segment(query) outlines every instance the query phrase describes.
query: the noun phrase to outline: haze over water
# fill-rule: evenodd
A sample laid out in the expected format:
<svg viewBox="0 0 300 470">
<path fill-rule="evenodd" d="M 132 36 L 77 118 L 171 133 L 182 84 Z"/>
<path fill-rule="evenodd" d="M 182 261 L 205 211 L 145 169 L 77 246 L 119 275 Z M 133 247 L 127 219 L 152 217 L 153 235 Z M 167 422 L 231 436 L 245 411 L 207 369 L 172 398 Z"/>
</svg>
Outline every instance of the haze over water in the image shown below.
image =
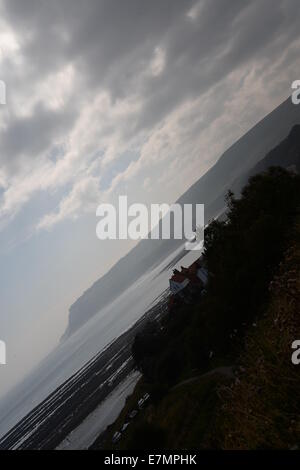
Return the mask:
<svg viewBox="0 0 300 470">
<path fill-rule="evenodd" d="M 168 287 L 170 275 L 175 266 L 188 266 L 200 256 L 201 252 L 197 251 L 188 252 L 173 268 L 166 268 L 181 251 L 182 247 L 173 253 L 154 269 L 147 273 L 96 315 L 79 330 L 60 344 L 37 368 L 29 377 L 15 388 L 0 404 L 0 416 L 1 420 L 0 431 L 0 437 L 54 390 L 94 356 L 108 346 L 111 342 L 134 324 L 152 305 L 156 300 Z"/>
</svg>

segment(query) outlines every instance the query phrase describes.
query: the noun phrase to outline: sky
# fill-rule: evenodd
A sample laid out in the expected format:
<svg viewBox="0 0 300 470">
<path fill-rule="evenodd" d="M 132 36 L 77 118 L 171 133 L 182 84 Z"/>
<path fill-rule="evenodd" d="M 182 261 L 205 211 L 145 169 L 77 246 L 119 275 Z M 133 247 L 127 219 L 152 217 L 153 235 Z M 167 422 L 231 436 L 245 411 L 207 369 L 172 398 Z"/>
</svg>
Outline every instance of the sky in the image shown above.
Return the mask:
<svg viewBox="0 0 300 470">
<path fill-rule="evenodd" d="M 0 105 L 0 338 L 7 344 L 7 366 L 0 366 L 0 397 L 19 381 L 57 344 L 67 325 L 69 307 L 87 288 L 134 245 L 129 241 L 99 241 L 96 236 L 96 207 L 103 202 L 116 203 L 118 195 L 126 194 L 131 202 L 152 203 L 173 202 L 216 162 L 220 155 L 249 129 L 290 95 L 292 82 L 300 78 L 300 0 L 151 0 L 8 0 L 0 0 L 0 78 L 7 86 L 7 105 Z"/>
</svg>

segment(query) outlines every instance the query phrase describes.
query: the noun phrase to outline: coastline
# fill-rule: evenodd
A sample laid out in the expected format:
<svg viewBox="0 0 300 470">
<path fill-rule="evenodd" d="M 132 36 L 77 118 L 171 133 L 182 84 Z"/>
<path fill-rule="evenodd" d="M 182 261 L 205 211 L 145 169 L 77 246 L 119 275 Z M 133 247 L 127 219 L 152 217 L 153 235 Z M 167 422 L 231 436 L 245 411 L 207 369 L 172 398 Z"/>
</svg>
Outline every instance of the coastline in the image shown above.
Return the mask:
<svg viewBox="0 0 300 470">
<path fill-rule="evenodd" d="M 96 409 L 85 418 L 80 425 L 76 428 L 57 446 L 55 450 L 87 450 L 94 442 L 105 430 L 110 425 L 115 421 L 125 405 L 126 399 L 133 391 L 141 375 L 138 371 L 133 370 L 96 408 Z"/>
<path fill-rule="evenodd" d="M 138 331 L 143 328 L 146 322 L 159 318 L 166 312 L 168 295 L 166 289 L 156 300 L 153 306 L 132 326 L 102 351 L 85 364 L 79 371 L 67 380 L 12 428 L 0 441 L 0 449 L 54 449 L 95 410 L 134 369 L 134 364 L 131 354 L 131 345 Z"/>
</svg>

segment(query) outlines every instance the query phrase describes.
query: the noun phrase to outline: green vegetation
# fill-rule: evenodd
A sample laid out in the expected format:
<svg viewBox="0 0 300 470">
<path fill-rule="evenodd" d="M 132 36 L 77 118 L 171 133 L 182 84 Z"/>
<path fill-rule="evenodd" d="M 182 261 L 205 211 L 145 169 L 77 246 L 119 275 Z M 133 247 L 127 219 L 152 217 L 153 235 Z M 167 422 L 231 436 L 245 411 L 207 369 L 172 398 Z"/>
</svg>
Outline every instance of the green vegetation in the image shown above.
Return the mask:
<svg viewBox="0 0 300 470">
<path fill-rule="evenodd" d="M 227 221 L 213 221 L 206 231 L 204 258 L 209 274 L 207 293 L 196 300 L 193 305 L 181 304 L 159 324 L 149 324 L 143 333 L 137 336 L 133 346 L 133 353 L 137 366 L 143 374 L 143 386 L 151 395 L 151 403 L 130 426 L 118 444 L 118 448 L 171 448 L 175 449 L 204 448 L 249 448 L 286 447 L 296 442 L 295 433 L 299 432 L 299 410 L 300 374 L 291 363 L 291 344 L 299 331 L 299 282 L 295 284 L 297 262 L 299 267 L 299 230 L 295 236 L 295 225 L 300 204 L 300 177 L 275 166 L 264 173 L 251 178 L 237 200 L 231 192 L 227 194 L 228 216 Z M 216 367 L 227 365 L 239 367 L 240 376 L 232 380 L 227 374 L 213 373 Z M 296 247 L 292 256 L 290 250 L 277 278 L 278 267 L 291 244 Z M 196 378 L 175 386 L 190 377 Z M 290 297 L 295 290 L 295 298 Z M 134 401 L 139 396 L 134 393 Z"/>
<path fill-rule="evenodd" d="M 226 376 L 216 373 L 198 378 L 190 383 L 185 383 L 180 386 L 172 388 L 157 404 L 152 404 L 142 412 L 138 419 L 133 423 L 131 428 L 124 435 L 119 444 L 119 449 L 186 449 L 199 448 L 199 444 L 204 441 L 213 424 L 215 408 L 218 402 L 217 391 L 217 386 L 227 382 Z"/>
<path fill-rule="evenodd" d="M 162 325 L 150 324 L 142 334 L 138 335 L 133 346 L 133 355 L 138 366 L 147 381 L 157 390 L 170 387 L 196 369 L 199 373 L 203 373 L 214 365 L 209 358 L 211 350 L 218 365 L 232 361 L 236 356 L 248 327 L 263 311 L 269 298 L 268 286 L 289 242 L 294 222 L 300 202 L 300 177 L 276 166 L 263 174 L 252 177 L 243 191 L 240 199 L 235 199 L 232 193 L 227 195 L 228 217 L 227 222 L 213 221 L 205 232 L 205 249 L 204 258 L 210 277 L 207 293 L 204 297 L 199 297 L 193 306 L 183 304 L 173 313 L 165 318 Z"/>
<path fill-rule="evenodd" d="M 279 268 L 279 272 L 270 285 L 271 299 L 265 314 L 258 323 L 256 328 L 252 328 L 247 335 L 245 348 L 239 360 L 239 373 L 234 384 L 229 387 L 220 387 L 221 406 L 209 444 L 214 447 L 219 447 L 225 449 L 249 449 L 272 448 L 281 449 L 299 447 L 300 441 L 300 369 L 291 363 L 291 343 L 300 336 L 300 221 L 296 228 L 294 239 L 286 254 L 284 261 Z"/>
</svg>

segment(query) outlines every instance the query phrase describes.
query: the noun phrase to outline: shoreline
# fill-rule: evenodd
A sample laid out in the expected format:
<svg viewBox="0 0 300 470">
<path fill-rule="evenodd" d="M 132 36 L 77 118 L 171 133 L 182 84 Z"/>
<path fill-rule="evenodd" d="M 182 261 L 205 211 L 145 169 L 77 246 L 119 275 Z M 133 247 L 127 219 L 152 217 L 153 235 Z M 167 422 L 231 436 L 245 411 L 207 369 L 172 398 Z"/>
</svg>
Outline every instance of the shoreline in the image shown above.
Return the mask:
<svg viewBox="0 0 300 470">
<path fill-rule="evenodd" d="M 127 397 L 130 396 L 141 377 L 141 374 L 137 371 L 133 370 L 128 375 L 83 421 L 57 446 L 55 450 L 87 450 L 105 431 L 107 427 L 111 425 L 116 420 L 123 409 L 126 402 Z"/>
<path fill-rule="evenodd" d="M 166 289 L 156 300 L 154 305 L 132 326 L 115 340 L 106 348 L 95 356 L 88 362 L 73 376 L 67 380 L 19 422 L 5 435 L 0 439 L 0 449 L 54 449 L 98 407 L 135 368 L 131 354 L 131 345 L 136 335 L 149 320 L 154 320 L 161 317 L 166 312 L 168 295 Z"/>
</svg>

